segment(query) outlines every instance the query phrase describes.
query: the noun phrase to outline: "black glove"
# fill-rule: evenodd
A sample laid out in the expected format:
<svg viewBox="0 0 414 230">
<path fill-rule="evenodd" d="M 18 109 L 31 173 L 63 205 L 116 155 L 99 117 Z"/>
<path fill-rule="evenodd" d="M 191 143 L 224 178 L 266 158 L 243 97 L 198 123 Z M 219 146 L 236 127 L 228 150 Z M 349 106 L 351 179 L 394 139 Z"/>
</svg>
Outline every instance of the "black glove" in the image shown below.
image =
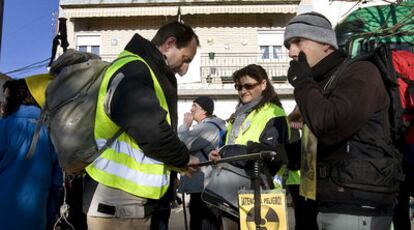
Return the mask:
<svg viewBox="0 0 414 230">
<path fill-rule="evenodd" d="M 298 61 L 294 60 L 290 61 L 290 66 L 288 70 L 288 80 L 289 82 L 293 87 L 297 87 L 298 85 L 302 84 L 307 81 L 312 79 L 312 74 L 311 69 L 306 59 L 306 54 L 302 51 L 301 50 L 298 57 Z"/>
</svg>

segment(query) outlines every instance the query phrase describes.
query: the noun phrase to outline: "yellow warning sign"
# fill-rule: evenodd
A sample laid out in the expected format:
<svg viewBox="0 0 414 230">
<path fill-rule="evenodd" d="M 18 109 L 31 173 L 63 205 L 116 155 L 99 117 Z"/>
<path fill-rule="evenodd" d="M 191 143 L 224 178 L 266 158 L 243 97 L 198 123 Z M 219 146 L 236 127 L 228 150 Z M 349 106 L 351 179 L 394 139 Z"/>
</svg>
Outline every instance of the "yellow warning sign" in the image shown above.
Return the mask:
<svg viewBox="0 0 414 230">
<path fill-rule="evenodd" d="M 304 196 L 304 197 L 309 199 L 316 200 L 316 176 L 317 146 L 317 142 L 318 142 L 316 137 L 308 127 L 308 126 L 304 124 L 303 131 L 301 155 L 301 169 L 300 173 L 301 177 L 300 188 L 300 195 Z"/>
<path fill-rule="evenodd" d="M 261 204 L 260 215 L 261 213 L 260 229 L 265 230 L 287 230 L 288 228 L 287 216 L 286 199 L 284 190 L 261 190 Z M 251 190 L 240 190 L 239 193 L 239 204 L 240 226 L 240 230 L 253 230 L 257 229 L 255 224 L 254 197 L 254 192 Z"/>
</svg>

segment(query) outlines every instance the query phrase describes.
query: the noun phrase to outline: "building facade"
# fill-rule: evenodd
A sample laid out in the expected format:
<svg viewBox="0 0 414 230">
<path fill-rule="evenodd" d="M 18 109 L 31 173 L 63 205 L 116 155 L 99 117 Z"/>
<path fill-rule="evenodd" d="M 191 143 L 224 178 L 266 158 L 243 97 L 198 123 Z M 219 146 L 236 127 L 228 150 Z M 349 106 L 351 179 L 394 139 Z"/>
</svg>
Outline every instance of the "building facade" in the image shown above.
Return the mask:
<svg viewBox="0 0 414 230">
<path fill-rule="evenodd" d="M 172 20 L 180 20 L 193 27 L 199 37 L 201 45 L 194 59 L 186 76 L 178 77 L 179 113 L 181 122 L 182 114 L 190 109 L 192 100 L 199 95 L 210 95 L 215 101 L 216 105 L 215 114 L 224 119 L 228 118 L 235 109 L 237 102 L 237 96 L 231 76 L 234 71 L 252 63 L 262 65 L 266 70 L 282 100 L 282 104 L 288 113 L 292 110 L 295 104 L 292 94 L 294 89 L 287 83 L 286 75 L 290 60 L 287 51 L 283 46 L 283 38 L 284 28 L 287 22 L 298 13 L 313 10 L 328 14 L 330 20 L 335 24 L 342 12 L 346 12 L 353 4 L 345 6 L 325 0 L 182 0 L 60 0 L 60 11 L 59 16 L 67 18 L 68 40 L 71 48 L 98 54 L 105 60 L 110 61 L 116 58 L 117 54 L 121 52 L 135 32 L 150 40 L 161 25 Z"/>
</svg>

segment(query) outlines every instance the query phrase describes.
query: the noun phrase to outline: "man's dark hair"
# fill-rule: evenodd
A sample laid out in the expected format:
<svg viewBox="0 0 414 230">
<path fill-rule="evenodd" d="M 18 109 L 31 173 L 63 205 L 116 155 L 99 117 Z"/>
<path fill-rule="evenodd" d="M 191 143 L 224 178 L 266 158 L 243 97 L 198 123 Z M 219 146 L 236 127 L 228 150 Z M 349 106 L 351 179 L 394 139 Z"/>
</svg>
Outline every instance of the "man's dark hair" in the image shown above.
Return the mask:
<svg viewBox="0 0 414 230">
<path fill-rule="evenodd" d="M 238 83 L 241 77 L 248 76 L 254 79 L 258 82 L 262 82 L 264 79 L 266 82 L 266 87 L 264 91 L 262 93 L 262 98 L 260 102 L 253 108 L 255 110 L 261 108 L 264 104 L 268 102 L 273 103 L 282 108 L 282 105 L 277 94 L 274 89 L 273 85 L 271 83 L 265 70 L 262 66 L 254 64 L 251 64 L 247 66 L 234 72 L 232 77 L 236 85 Z"/>
<path fill-rule="evenodd" d="M 39 107 L 36 102 L 35 100 L 30 93 L 30 92 L 24 79 L 20 79 L 18 80 L 10 80 L 6 82 L 3 86 L 3 92 L 7 89 L 9 90 L 9 94 L 5 99 L 4 111 L 3 116 L 6 117 L 12 114 L 17 111 L 20 105 L 34 105 L 38 107 Z"/>
<path fill-rule="evenodd" d="M 153 38 L 151 42 L 157 46 L 161 46 L 169 37 L 173 37 L 176 38 L 176 45 L 178 49 L 179 49 L 186 46 L 191 42 L 193 38 L 195 38 L 198 46 L 199 46 L 199 41 L 198 37 L 190 26 L 184 24 L 177 21 L 172 21 L 160 27 L 155 36 Z"/>
</svg>

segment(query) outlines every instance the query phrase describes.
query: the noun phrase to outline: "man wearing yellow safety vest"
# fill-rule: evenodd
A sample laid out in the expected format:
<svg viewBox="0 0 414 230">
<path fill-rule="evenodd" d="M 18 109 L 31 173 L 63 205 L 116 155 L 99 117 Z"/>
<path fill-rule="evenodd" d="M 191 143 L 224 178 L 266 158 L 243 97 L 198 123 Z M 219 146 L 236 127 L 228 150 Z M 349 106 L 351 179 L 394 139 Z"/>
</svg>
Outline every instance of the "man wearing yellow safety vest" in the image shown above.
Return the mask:
<svg viewBox="0 0 414 230">
<path fill-rule="evenodd" d="M 197 158 L 190 156 L 185 144 L 180 141 L 176 134 L 177 114 L 177 85 L 175 74 L 185 75 L 199 45 L 198 37 L 190 27 L 175 21 L 162 26 L 150 42 L 136 33 L 119 57 L 106 71 L 99 92 L 95 124 L 95 136 L 98 147 L 102 147 L 108 139 L 112 137 L 120 127 L 125 130 L 108 149 L 103 152 L 95 161 L 86 168 L 88 176 L 85 180 L 85 199 L 90 201 L 87 209 L 88 229 L 148 229 L 152 213 L 159 208 L 159 204 L 168 202 L 175 187 L 173 180 L 177 176 L 170 174 L 170 168 L 181 168 L 190 174 L 197 169 L 187 166 L 199 163 Z"/>
</svg>

